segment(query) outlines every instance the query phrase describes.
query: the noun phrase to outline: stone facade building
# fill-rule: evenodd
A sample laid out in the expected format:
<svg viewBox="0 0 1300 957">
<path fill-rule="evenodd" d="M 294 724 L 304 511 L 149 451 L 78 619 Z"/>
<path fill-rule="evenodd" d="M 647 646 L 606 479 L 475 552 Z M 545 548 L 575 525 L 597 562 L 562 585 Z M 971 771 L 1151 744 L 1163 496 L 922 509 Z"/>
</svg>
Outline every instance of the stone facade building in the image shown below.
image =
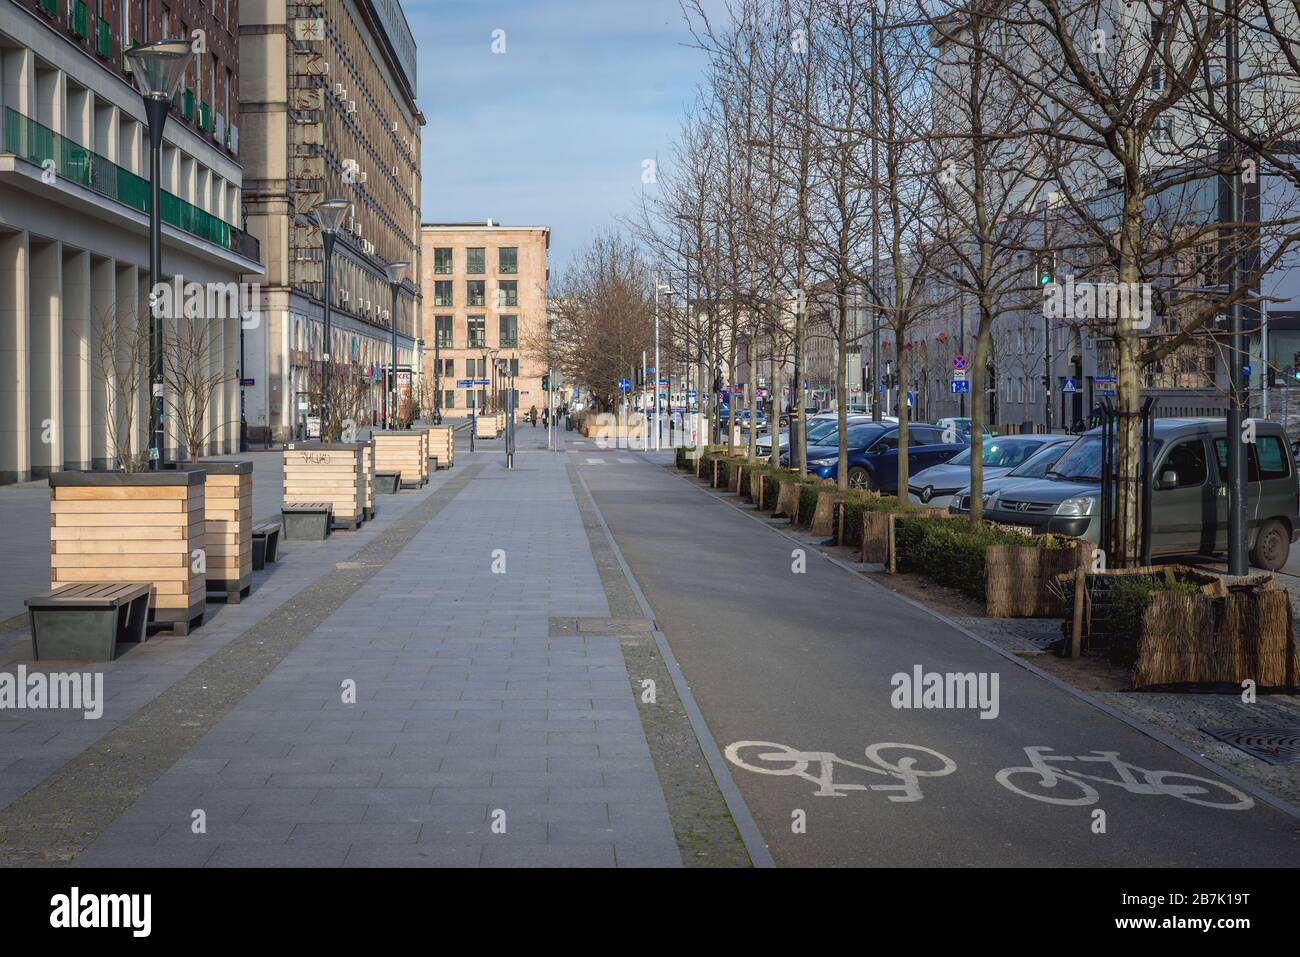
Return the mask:
<svg viewBox="0 0 1300 957">
<path fill-rule="evenodd" d="M 477 409 L 504 409 L 508 386 L 492 375 L 492 359 L 505 359 L 516 376 L 517 406 L 523 410 L 547 405 L 541 379 L 547 370 L 530 355 L 529 345 L 541 342 L 546 333 L 549 227 L 506 227 L 489 220 L 479 223 L 427 223 L 422 226 L 422 270 L 425 379 L 429 389 L 436 390 L 443 414 L 467 415 L 472 391 Z M 468 389 L 456 386 L 459 380 L 495 380 L 492 384 Z"/>
<path fill-rule="evenodd" d="M 281 441 L 304 433 L 307 416 L 315 407 L 314 380 L 326 351 L 336 367 L 349 367 L 371 383 L 359 407 L 359 426 L 378 420 L 384 404 L 383 374 L 390 361 L 390 324 L 396 322 L 398 383 L 404 391 L 409 373 L 419 393 L 420 132 L 425 120 L 415 102 L 417 49 L 398 0 L 328 0 L 324 3 L 259 5 L 240 20 L 240 54 L 244 69 L 240 91 L 246 153 L 245 210 L 249 231 L 261 240 L 268 274 L 263 289 L 266 322 L 246 340 L 248 376 L 254 383 L 244 389 L 250 442 Z M 324 348 L 324 243 L 310 212 L 317 201 L 343 197 L 354 204 L 333 251 L 331 316 L 332 344 Z M 393 261 L 410 261 L 395 317 L 384 266 Z"/>
</svg>

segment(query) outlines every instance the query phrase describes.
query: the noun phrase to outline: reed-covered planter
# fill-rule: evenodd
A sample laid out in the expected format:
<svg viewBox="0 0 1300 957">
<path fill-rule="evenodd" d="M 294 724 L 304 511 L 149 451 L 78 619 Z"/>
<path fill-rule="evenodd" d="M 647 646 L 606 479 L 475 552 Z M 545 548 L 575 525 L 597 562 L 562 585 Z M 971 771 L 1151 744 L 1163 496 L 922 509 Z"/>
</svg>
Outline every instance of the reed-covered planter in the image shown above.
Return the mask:
<svg viewBox="0 0 1300 957">
<path fill-rule="evenodd" d="M 985 615 L 996 618 L 1062 618 L 1073 612 L 1056 583 L 1059 576 L 1067 575 L 1072 577 L 1078 568 L 1090 566 L 1093 548 L 1090 544 L 1066 540 L 1065 546 L 1033 544 L 994 544 L 985 547 Z"/>
<path fill-rule="evenodd" d="M 813 509 L 809 518 L 809 531 L 811 535 L 819 537 L 839 537 L 836 530 L 839 513 L 838 507 L 844 499 L 845 493 L 834 486 L 816 490 Z"/>
<path fill-rule="evenodd" d="M 773 513 L 775 517 L 788 517 L 793 525 L 798 522 L 799 511 L 802 491 L 804 483 L 794 478 L 780 480 L 778 484 L 778 490 Z"/>
<path fill-rule="evenodd" d="M 333 510 L 334 525 L 357 527 L 364 518 L 365 472 L 365 456 L 363 446 L 357 442 L 345 443 L 312 442 L 295 444 L 284 452 L 283 502 L 287 505 L 329 503 Z M 375 458 L 378 464 L 378 445 Z"/>
<path fill-rule="evenodd" d="M 400 472 L 402 488 L 418 488 L 424 485 L 428 477 L 428 459 L 426 449 L 427 433 L 417 430 L 385 430 L 373 432 L 372 438 L 375 444 L 375 469 L 379 472 Z"/>
<path fill-rule="evenodd" d="M 228 603 L 238 603 L 246 590 L 250 588 L 252 574 L 253 462 L 205 461 L 200 463 L 206 473 L 205 488 L 205 533 L 206 591 L 216 593 L 224 592 Z"/>
<path fill-rule="evenodd" d="M 73 583 L 145 583 L 150 585 L 150 617 L 155 623 L 171 625 L 175 634 L 184 635 L 203 616 L 206 599 L 206 471 L 201 466 L 139 473 L 62 471 L 51 473 L 48 479 L 50 490 L 51 589 Z"/>
</svg>

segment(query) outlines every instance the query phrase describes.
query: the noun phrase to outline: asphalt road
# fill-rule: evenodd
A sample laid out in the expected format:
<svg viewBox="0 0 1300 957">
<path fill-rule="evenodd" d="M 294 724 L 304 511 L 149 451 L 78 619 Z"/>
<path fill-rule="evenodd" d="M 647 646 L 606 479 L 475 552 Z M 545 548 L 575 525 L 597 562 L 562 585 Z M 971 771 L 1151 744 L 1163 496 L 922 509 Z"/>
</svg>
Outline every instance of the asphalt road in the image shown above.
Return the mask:
<svg viewBox="0 0 1300 957">
<path fill-rule="evenodd" d="M 794 543 L 645 458 L 587 449 L 572 454 L 686 677 L 687 682 L 776 863 L 788 866 L 1293 866 L 1300 862 L 1300 821 L 1228 785 L 1170 748 L 1007 659 L 888 592 L 810 553 L 803 573 L 792 572 Z M 917 665 L 925 672 L 997 674 L 999 714 L 988 720 L 972 709 L 901 709 L 891 705 L 895 673 L 911 674 Z M 997 780 L 1000 770 L 1030 765 L 1029 747 L 1049 748 L 1048 756 L 1076 757 L 1114 751 L 1131 769 L 1096 761 L 1059 764 L 1102 781 L 1025 771 L 1002 775 L 1019 793 Z M 898 743 L 930 750 L 882 749 L 867 757 L 869 745 Z M 948 771 L 934 776 L 906 775 L 908 756 L 914 771 Z"/>
</svg>

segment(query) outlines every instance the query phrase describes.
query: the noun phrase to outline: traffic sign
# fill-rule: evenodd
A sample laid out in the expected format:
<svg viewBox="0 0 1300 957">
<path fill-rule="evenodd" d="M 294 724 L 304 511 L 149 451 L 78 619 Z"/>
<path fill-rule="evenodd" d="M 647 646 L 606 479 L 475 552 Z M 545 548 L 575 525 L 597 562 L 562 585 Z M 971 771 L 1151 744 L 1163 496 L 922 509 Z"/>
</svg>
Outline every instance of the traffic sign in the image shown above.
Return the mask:
<svg viewBox="0 0 1300 957">
<path fill-rule="evenodd" d="M 630 391 L 630 381 L 625 377 L 618 379 L 618 387 L 620 391 L 626 393 Z"/>
<path fill-rule="evenodd" d="M 961 381 L 965 381 L 967 374 L 965 369 L 954 369 L 952 377 L 954 380 Z"/>
<path fill-rule="evenodd" d="M 954 370 L 963 371 L 967 369 L 968 365 L 967 357 L 962 354 L 956 354 L 952 360 L 952 366 Z"/>
<path fill-rule="evenodd" d="M 970 383 L 965 380 L 952 380 L 950 383 L 951 393 L 955 395 L 960 395 L 969 394 L 970 390 Z"/>
<path fill-rule="evenodd" d="M 1065 394 L 1077 393 L 1079 390 L 1077 378 L 1069 377 L 1061 377 L 1061 392 Z"/>
</svg>

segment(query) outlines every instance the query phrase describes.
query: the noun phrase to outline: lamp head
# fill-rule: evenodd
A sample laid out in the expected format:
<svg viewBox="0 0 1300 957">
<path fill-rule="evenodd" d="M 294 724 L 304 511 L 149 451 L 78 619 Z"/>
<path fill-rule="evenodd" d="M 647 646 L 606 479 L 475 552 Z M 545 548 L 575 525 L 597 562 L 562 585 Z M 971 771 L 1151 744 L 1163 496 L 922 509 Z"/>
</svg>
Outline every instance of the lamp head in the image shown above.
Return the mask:
<svg viewBox="0 0 1300 957">
<path fill-rule="evenodd" d="M 177 90 L 193 55 L 193 49 L 188 39 L 153 40 L 125 52 L 133 64 L 132 73 L 137 88 L 147 99 L 170 100 Z"/>
<path fill-rule="evenodd" d="M 336 233 L 340 231 L 351 207 L 351 202 L 343 198 L 331 198 L 320 201 L 311 208 L 310 212 L 323 232 Z"/>
<path fill-rule="evenodd" d="M 396 261 L 388 263 L 385 267 L 385 271 L 388 281 L 392 284 L 400 284 L 404 277 L 406 271 L 410 264 L 408 261 Z"/>
</svg>

